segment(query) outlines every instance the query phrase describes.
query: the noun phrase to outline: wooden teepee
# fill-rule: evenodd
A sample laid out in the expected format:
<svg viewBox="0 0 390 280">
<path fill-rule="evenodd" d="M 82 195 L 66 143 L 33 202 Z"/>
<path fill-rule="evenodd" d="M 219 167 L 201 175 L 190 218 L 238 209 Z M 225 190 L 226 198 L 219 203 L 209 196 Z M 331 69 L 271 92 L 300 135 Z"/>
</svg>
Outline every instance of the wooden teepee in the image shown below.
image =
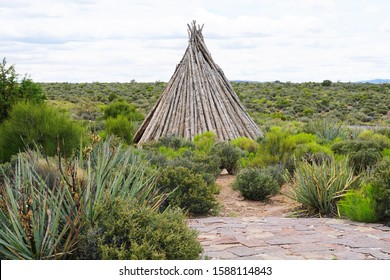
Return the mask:
<svg viewBox="0 0 390 280">
<path fill-rule="evenodd" d="M 134 136 L 134 142 L 140 145 L 144 142 L 158 139 L 164 136 L 174 135 L 183 137 L 192 140 L 195 135 L 208 131 L 216 132 L 218 138 L 223 141 L 230 140 L 242 136 L 255 139 L 263 133 L 249 116 L 220 67 L 214 62 L 205 44 L 202 33 L 203 26 L 201 27 L 193 20 L 192 25 L 188 25 L 189 38 L 189 44 L 181 61 L 167 85 L 164 91 L 155 104 Z"/>
</svg>

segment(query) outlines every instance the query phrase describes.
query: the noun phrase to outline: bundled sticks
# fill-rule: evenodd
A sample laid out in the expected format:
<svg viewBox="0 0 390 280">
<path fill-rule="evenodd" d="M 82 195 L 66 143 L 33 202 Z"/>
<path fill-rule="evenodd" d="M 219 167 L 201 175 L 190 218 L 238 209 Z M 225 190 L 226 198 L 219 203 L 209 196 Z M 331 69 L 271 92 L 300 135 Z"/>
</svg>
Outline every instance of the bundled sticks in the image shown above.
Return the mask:
<svg viewBox="0 0 390 280">
<path fill-rule="evenodd" d="M 164 91 L 155 104 L 136 133 L 133 140 L 140 145 L 144 142 L 158 139 L 164 136 L 175 135 L 191 140 L 197 135 L 207 131 L 214 131 L 220 140 L 225 141 L 242 136 L 254 139 L 263 135 L 259 128 L 249 116 L 220 67 L 214 62 L 204 42 L 202 32 L 203 26 L 197 26 L 194 20 L 188 27 L 189 37 L 189 44 L 185 53 Z"/>
</svg>

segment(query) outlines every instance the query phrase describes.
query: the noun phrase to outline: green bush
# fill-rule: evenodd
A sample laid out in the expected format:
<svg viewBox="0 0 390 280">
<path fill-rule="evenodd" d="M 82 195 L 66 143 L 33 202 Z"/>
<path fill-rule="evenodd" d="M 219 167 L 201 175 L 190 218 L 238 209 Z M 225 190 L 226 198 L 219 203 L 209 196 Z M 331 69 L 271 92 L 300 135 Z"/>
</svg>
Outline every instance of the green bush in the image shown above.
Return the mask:
<svg viewBox="0 0 390 280">
<path fill-rule="evenodd" d="M 149 208 L 141 207 L 136 206 L 132 201 L 120 198 L 113 198 L 107 196 L 98 205 L 96 209 L 96 213 L 99 218 L 95 224 L 86 228 L 80 239 L 79 249 L 76 255 L 79 259 L 137 260 L 176 260 L 199 259 L 203 248 L 197 240 L 195 231 L 189 229 L 186 223 L 186 218 L 179 210 L 167 210 L 162 213 L 153 211 Z"/>
<path fill-rule="evenodd" d="M 363 222 L 369 223 L 378 221 L 378 217 L 376 211 L 376 205 L 374 197 L 374 186 L 367 184 L 362 184 L 360 189 L 347 191 L 345 195 L 338 203 L 339 211 L 341 215 L 350 219 L 354 221 Z"/>
<path fill-rule="evenodd" d="M 14 105 L 18 102 L 22 101 L 26 102 L 39 103 L 43 102 L 46 98 L 42 88 L 39 84 L 33 82 L 27 75 L 19 82 L 19 76 L 16 72 L 14 66 L 12 65 L 8 67 L 6 66 L 7 62 L 4 57 L 0 65 L 0 124 L 8 117 L 11 110 Z"/>
<path fill-rule="evenodd" d="M 125 101 L 121 100 L 117 100 L 104 107 L 103 108 L 104 119 L 112 118 L 116 118 L 121 115 L 125 117 L 130 121 L 133 122 L 141 121 L 145 118 L 144 117 L 141 113 L 139 113 L 136 107 L 132 104 L 126 103 Z"/>
<path fill-rule="evenodd" d="M 245 137 L 238 137 L 240 138 L 233 139 L 230 143 L 234 146 L 239 148 L 249 153 L 255 153 L 259 147 L 259 145 L 255 140 Z"/>
<path fill-rule="evenodd" d="M 5 162 L 10 160 L 12 155 L 29 148 L 34 148 L 35 145 L 43 149 L 45 155 L 56 155 L 58 146 L 60 146 L 62 156 L 69 156 L 80 146 L 82 139 L 86 139 L 85 134 L 85 129 L 80 125 L 72 120 L 66 115 L 43 103 L 36 104 L 20 102 L 14 106 L 7 120 L 0 125 L 0 162 Z"/>
<path fill-rule="evenodd" d="M 348 159 L 344 159 L 340 161 L 332 160 L 323 162 L 319 164 L 311 162 L 304 161 L 298 164 L 294 174 L 292 191 L 286 195 L 302 204 L 309 214 L 313 214 L 317 213 L 321 215 L 337 215 L 337 201 L 345 195 L 346 191 L 358 185 L 359 185 L 359 178 L 353 175 L 353 171 L 348 164 Z"/>
<path fill-rule="evenodd" d="M 106 129 L 103 133 L 103 136 L 114 135 L 118 137 L 124 141 L 128 144 L 131 144 L 135 132 L 139 122 L 143 120 L 144 116 L 138 112 L 137 108 L 132 104 L 127 103 L 123 100 L 116 100 L 108 105 L 103 107 L 103 117 L 105 120 L 105 125 Z"/>
<path fill-rule="evenodd" d="M 390 148 L 390 141 L 389 137 L 386 136 L 375 132 L 371 130 L 364 130 L 358 135 L 358 139 L 365 141 L 367 141 L 377 143 L 377 146 L 378 144 L 380 150 L 382 150 L 385 148 Z"/>
<path fill-rule="evenodd" d="M 160 147 L 162 146 L 176 150 L 178 150 L 182 148 L 191 148 L 191 149 L 195 147 L 195 144 L 192 142 L 185 139 L 181 137 L 175 136 L 164 136 L 157 141 L 154 146 L 156 147 Z"/>
<path fill-rule="evenodd" d="M 264 200 L 270 196 L 276 194 L 279 189 L 278 184 L 272 176 L 266 169 L 258 168 L 248 168 L 242 170 L 237 176 L 233 186 L 235 190 L 238 190 L 241 194 L 244 197 L 251 200 Z"/>
<path fill-rule="evenodd" d="M 210 155 L 203 153 L 198 152 L 194 152 L 190 150 L 187 150 L 180 156 L 168 162 L 167 161 L 167 165 L 176 166 L 181 166 L 189 169 L 195 174 L 199 174 L 203 179 L 209 186 L 213 184 L 219 176 L 220 172 L 220 159 L 218 156 L 211 154 Z"/>
<path fill-rule="evenodd" d="M 365 150 L 361 150 L 354 152 L 349 155 L 349 161 L 350 165 L 354 168 L 355 174 L 358 174 L 369 168 L 374 166 L 376 163 L 380 161 L 382 156 L 380 152 L 374 149 L 369 149 Z"/>
<path fill-rule="evenodd" d="M 355 140 L 349 140 L 338 142 L 332 145 L 332 149 L 335 153 L 342 154 L 349 154 L 362 150 L 373 149 L 380 152 L 381 151 L 386 148 L 390 147 L 387 142 L 378 141 L 371 139 L 367 140 L 363 139 L 357 139 Z"/>
<path fill-rule="evenodd" d="M 202 152 L 208 153 L 217 141 L 217 136 L 214 132 L 208 131 L 201 134 L 195 136 L 193 141 L 195 145 L 196 149 L 197 149 Z"/>
<path fill-rule="evenodd" d="M 200 174 L 195 174 L 187 168 L 180 166 L 175 167 L 173 166 L 169 166 L 163 169 L 157 181 L 157 184 L 161 191 L 170 193 L 170 194 L 166 201 L 166 206 L 179 207 L 184 210 L 196 215 L 201 214 L 207 214 L 209 211 L 217 206 L 216 202 L 211 189 L 207 185 Z"/>
<path fill-rule="evenodd" d="M 280 187 L 286 182 L 286 176 L 288 177 L 289 174 L 282 164 L 278 164 L 274 165 L 270 165 L 264 168 L 265 172 L 269 174 L 277 183 Z"/>
<path fill-rule="evenodd" d="M 216 144 L 215 144 L 211 150 L 211 154 L 213 154 L 220 158 L 220 169 L 226 169 L 229 174 L 234 174 L 238 171 L 240 158 L 243 156 L 243 152 L 238 148 L 227 142 L 220 142 Z"/>
<path fill-rule="evenodd" d="M 269 165 L 278 164 L 290 165 L 293 160 L 294 152 L 297 145 L 295 141 L 291 136 L 291 134 L 287 131 L 282 130 L 280 127 L 272 127 L 265 137 L 261 146 L 256 155 L 256 160 L 260 166 L 265 166 Z"/>
<path fill-rule="evenodd" d="M 294 152 L 296 158 L 301 158 L 302 156 L 306 157 L 309 155 L 320 154 L 329 155 L 327 156 L 333 155 L 333 153 L 330 147 L 323 145 L 320 144 L 316 142 L 315 143 L 316 139 L 313 140 L 315 141 L 309 142 L 299 142 L 296 140 L 298 142 L 297 145 L 296 149 Z"/>
<path fill-rule="evenodd" d="M 106 130 L 105 128 L 107 134 L 110 135 L 114 135 L 118 137 L 128 144 L 131 144 L 135 132 L 135 128 L 134 123 L 128 120 L 125 116 L 121 115 L 118 116 L 114 118 L 110 117 L 105 121 Z"/>
<path fill-rule="evenodd" d="M 390 158 L 385 158 L 375 166 L 374 171 L 370 180 L 370 182 L 374 189 L 374 197 L 376 204 L 376 212 L 380 221 L 383 221 L 389 223 L 390 221 L 390 171 L 389 173 L 390 167 Z"/>
<path fill-rule="evenodd" d="M 345 155 L 349 155 L 350 164 L 354 169 L 356 174 L 370 167 L 373 167 L 382 158 L 381 151 L 388 147 L 388 143 L 379 139 L 357 139 L 355 140 L 348 140 L 335 143 L 332 147 L 332 150 L 336 153 Z"/>
</svg>

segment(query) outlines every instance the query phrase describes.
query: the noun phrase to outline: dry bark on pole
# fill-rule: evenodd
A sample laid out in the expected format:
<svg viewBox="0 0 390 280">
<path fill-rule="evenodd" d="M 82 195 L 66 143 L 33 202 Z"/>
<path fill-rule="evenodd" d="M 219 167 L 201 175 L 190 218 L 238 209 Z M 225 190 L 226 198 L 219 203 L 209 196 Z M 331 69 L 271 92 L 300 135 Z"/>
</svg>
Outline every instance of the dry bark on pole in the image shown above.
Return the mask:
<svg viewBox="0 0 390 280">
<path fill-rule="evenodd" d="M 241 103 L 233 88 L 221 69 L 213 60 L 205 44 L 202 33 L 203 26 L 197 26 L 194 20 L 190 26 L 188 24 L 189 44 L 181 61 L 163 92 L 135 134 L 133 141 L 140 146 L 145 142 L 158 139 L 164 136 L 179 136 L 191 140 L 198 134 L 208 131 L 213 131 L 221 141 L 226 141 L 242 136 L 250 138 L 255 138 L 263 135 L 259 128 L 250 117 Z"/>
</svg>

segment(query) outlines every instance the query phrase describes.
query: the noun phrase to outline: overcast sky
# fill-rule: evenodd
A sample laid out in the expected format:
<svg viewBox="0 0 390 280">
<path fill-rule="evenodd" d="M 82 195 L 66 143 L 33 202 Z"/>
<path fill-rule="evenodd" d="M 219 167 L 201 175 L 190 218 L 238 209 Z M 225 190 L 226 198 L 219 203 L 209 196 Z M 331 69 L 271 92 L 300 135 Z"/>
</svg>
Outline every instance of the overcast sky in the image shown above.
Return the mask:
<svg viewBox="0 0 390 280">
<path fill-rule="evenodd" d="M 9 64 L 14 64 L 18 73 L 28 73 L 34 81 L 43 82 L 53 81 L 62 82 L 128 82 L 133 79 L 137 81 L 168 81 L 183 55 L 188 43 L 187 26 L 193 19 L 204 26 L 203 33 L 206 44 L 215 61 L 224 71 L 229 80 L 284 81 L 294 82 L 331 80 L 354 81 L 390 77 L 390 1 L 386 0 L 242 0 L 237 1 L 223 0 L 157 0 L 0 0 L 0 60 L 5 56 Z"/>
</svg>

